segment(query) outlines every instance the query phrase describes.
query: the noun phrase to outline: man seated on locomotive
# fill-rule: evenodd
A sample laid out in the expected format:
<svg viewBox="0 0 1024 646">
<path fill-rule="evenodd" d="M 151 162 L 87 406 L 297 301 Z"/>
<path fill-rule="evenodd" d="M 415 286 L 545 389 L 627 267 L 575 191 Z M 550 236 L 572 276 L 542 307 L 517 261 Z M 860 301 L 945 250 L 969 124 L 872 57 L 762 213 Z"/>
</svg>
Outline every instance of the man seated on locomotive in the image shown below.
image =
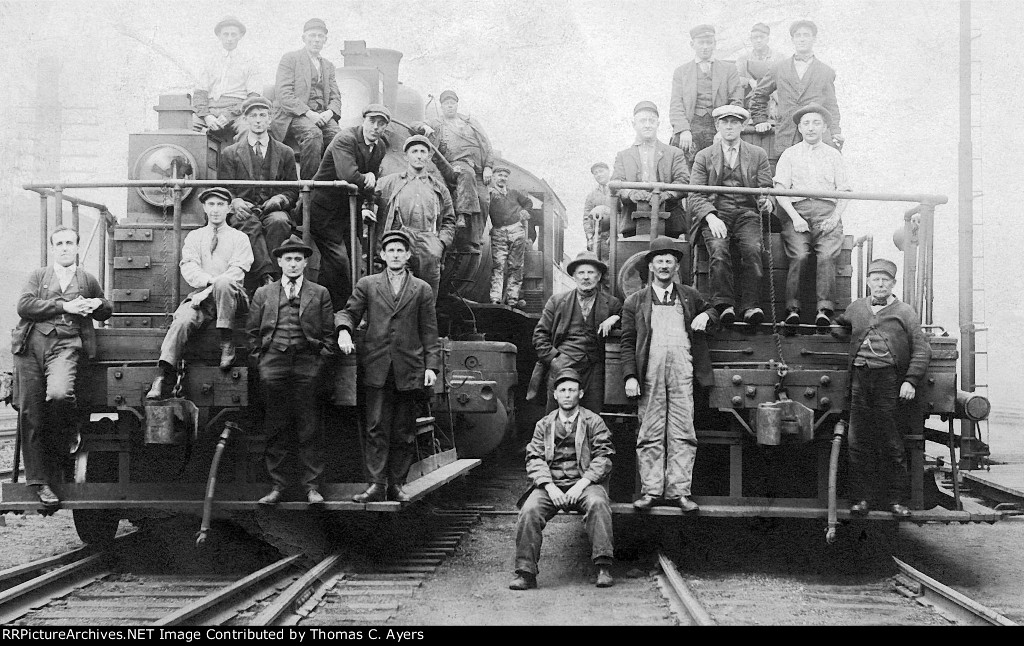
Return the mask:
<svg viewBox="0 0 1024 646">
<path fill-rule="evenodd" d="M 492 304 L 504 303 L 512 307 L 524 308 L 527 304 L 519 298 L 523 277 L 523 269 L 526 250 L 530 244 L 527 229 L 531 216 L 529 209 L 534 208 L 530 197 L 517 190 L 507 187 L 511 169 L 506 166 L 499 165 L 494 168 L 489 207 L 492 271 L 489 297 Z"/>
<path fill-rule="evenodd" d="M 50 234 L 52 265 L 33 270 L 18 299 L 17 311 L 20 321 L 12 333 L 12 351 L 14 360 L 15 390 L 25 468 L 26 482 L 46 507 L 57 507 L 61 502 L 51 487 L 63 479 L 68 453 L 76 451 L 79 443 L 75 389 L 78 368 L 84 353 L 89 360 L 96 355 L 96 337 L 92 321 L 105 321 L 113 314 L 112 304 L 103 297 L 103 291 L 96 278 L 78 265 L 79 234 L 70 227 L 58 227 Z"/>
<path fill-rule="evenodd" d="M 621 352 L 626 397 L 639 398 L 638 414 L 641 424 L 638 433 L 636 450 L 642 497 L 634 502 L 634 507 L 643 511 L 662 501 L 688 512 L 697 511 L 698 505 L 690 499 L 693 466 L 697 448 L 697 439 L 694 427 L 693 379 L 705 387 L 714 384 L 709 351 L 704 332 L 714 329 L 720 317 L 716 308 L 705 302 L 698 291 L 679 282 L 678 269 L 685 256 L 670 238 L 662 236 L 653 241 L 645 259 L 648 275 L 652 277 L 651 284 L 627 297 L 622 310 Z"/>
<path fill-rule="evenodd" d="M 297 203 L 298 191 L 296 187 L 278 188 L 250 186 L 239 186 L 236 190 L 228 220 L 229 225 L 245 233 L 249 238 L 254 257 L 250 275 L 256 276 L 259 287 L 274 280 L 279 271 L 269 251 L 278 247 L 288 239 L 292 230 L 292 223 L 288 211 Z M 237 142 L 223 150 L 220 157 L 218 176 L 225 180 L 271 181 L 294 181 L 298 179 L 295 167 L 293 150 L 269 136 L 271 105 L 267 99 L 257 96 L 246 100 L 242 107 L 244 119 L 248 126 L 248 133 Z"/>
<path fill-rule="evenodd" d="M 184 348 L 193 334 L 209 322 L 214 321 L 220 335 L 220 369 L 229 370 L 236 356 L 232 338 L 232 328 L 237 309 L 247 307 L 248 299 L 242 283 L 253 261 L 253 254 L 247 235 L 225 224 L 233 196 L 226 188 L 217 187 L 204 190 L 199 196 L 207 217 L 207 225 L 189 232 L 184 241 L 180 266 L 181 275 L 193 289 L 176 310 L 162 344 L 158 366 L 159 370 L 146 399 L 163 399 L 174 382 L 178 363 Z"/>
<path fill-rule="evenodd" d="M 902 428 L 921 423 L 921 413 L 912 403 L 931 359 L 931 348 L 921 329 L 919 316 L 910 305 L 902 302 L 892 293 L 896 278 L 896 265 L 887 259 L 874 259 L 869 266 L 868 275 L 871 296 L 855 300 L 837 320 L 838 325 L 853 333 L 849 350 L 852 367 L 852 393 L 850 426 L 847 437 L 849 449 L 850 483 L 851 513 L 865 514 L 870 510 L 873 490 L 895 516 L 902 518 L 909 517 L 912 512 L 903 504 L 907 477 Z"/>
<path fill-rule="evenodd" d="M 658 110 L 655 104 L 649 101 L 641 101 L 634 108 L 633 126 L 637 136 L 634 144 L 616 155 L 612 180 L 631 182 L 655 182 L 679 184 L 688 184 L 689 174 L 683 152 L 678 148 L 662 143 L 657 137 L 657 131 L 660 123 Z M 633 215 L 638 211 L 650 210 L 651 191 L 625 188 L 617 193 L 622 206 L 620 232 L 623 237 L 636 236 L 636 222 Z M 662 191 L 661 196 L 661 209 L 670 213 L 661 230 L 666 235 L 674 238 L 685 234 L 688 228 L 684 205 L 685 194 L 673 191 Z"/>
<path fill-rule="evenodd" d="M 283 142 L 291 135 L 298 144 L 300 156 L 300 174 L 303 179 L 314 178 L 326 147 L 339 131 L 338 121 L 341 111 L 341 100 L 334 64 L 320 55 L 327 38 L 328 30 L 324 21 L 314 17 L 304 24 L 302 38 L 304 45 L 302 49 L 284 54 L 277 69 L 275 85 L 275 111 L 271 129 L 273 138 Z"/>
<path fill-rule="evenodd" d="M 378 215 L 384 212 L 383 221 L 378 217 L 378 240 L 387 231 L 402 230 L 409 234 L 413 245 L 410 264 L 413 275 L 429 283 L 436 303 L 439 291 L 440 278 L 445 252 L 452 244 L 455 233 L 455 215 L 450 193 L 445 183 L 429 171 L 428 162 L 433 154 L 428 138 L 415 134 L 406 141 L 404 147 L 407 163 L 407 170 L 382 177 L 376 185 L 375 195 Z"/>
<path fill-rule="evenodd" d="M 814 323 L 824 332 L 828 331 L 835 306 L 833 295 L 836 277 L 836 266 L 842 247 L 844 237 L 841 217 L 850 201 L 830 198 L 807 198 L 778 196 L 777 201 L 787 217 L 780 214 L 782 229 L 781 234 L 789 261 L 786 286 L 787 326 L 800 324 L 800 297 L 799 288 L 804 267 L 812 258 L 816 259 L 816 283 L 817 313 Z M 844 159 L 839 151 L 823 143 L 822 138 L 832 120 L 830 112 L 816 103 L 802 108 L 791 116 L 804 140 L 781 153 L 774 179 L 776 188 L 813 191 L 851 191 Z"/>
<path fill-rule="evenodd" d="M 762 270 L 762 213 L 771 213 L 773 207 L 770 198 L 748 195 L 689 193 L 687 200 L 693 228 L 691 240 L 705 242 L 710 260 L 711 303 L 720 311 L 721 325 L 730 325 L 737 319 L 735 292 L 740 293 L 739 308 L 745 323 L 756 325 L 764 321 L 764 311 L 757 306 L 761 291 Z M 691 183 L 695 185 L 756 188 L 772 188 L 772 178 L 767 153 L 761 148 L 741 140 L 743 125 L 750 115 L 743 107 L 729 105 L 716 108 L 713 113 L 721 141 L 697 153 L 691 171 Z M 739 246 L 740 261 L 738 269 L 734 264 L 731 249 L 733 241 Z"/>
<path fill-rule="evenodd" d="M 245 134 L 247 126 L 243 117 L 243 102 L 248 98 L 259 94 L 262 83 L 257 62 L 254 56 L 239 46 L 239 42 L 246 33 L 245 25 L 233 16 L 226 16 L 216 24 L 214 31 L 222 48 L 206 60 L 199 75 L 199 84 L 193 89 L 192 102 L 195 111 L 194 126 L 197 130 L 207 129 L 210 134 L 226 141 L 240 138 Z"/>
<path fill-rule="evenodd" d="M 340 130 L 330 143 L 313 179 L 317 181 L 345 181 L 356 186 L 365 199 L 370 199 L 377 183 L 381 164 L 390 146 L 385 133 L 391 121 L 391 111 L 383 104 L 370 104 L 362 110 L 362 124 Z M 321 255 L 319 282 L 329 290 L 336 311 L 342 309 L 352 292 L 352 279 L 348 254 L 351 249 L 348 193 L 343 189 L 317 187 L 312 190 L 310 200 L 311 234 Z"/>
<path fill-rule="evenodd" d="M 608 204 L 609 190 L 607 186 L 611 173 L 609 166 L 603 162 L 597 162 L 591 166 L 591 172 L 598 185 L 586 196 L 583 212 L 583 224 L 587 242 L 587 250 L 596 253 L 600 259 L 607 260 L 609 256 L 610 220 L 610 210 Z"/>
<path fill-rule="evenodd" d="M 592 560 L 598 570 L 596 587 L 611 587 L 615 582 L 609 570 L 613 561 L 613 527 L 610 503 L 604 484 L 611 472 L 614 449 L 610 431 L 600 416 L 580 405 L 582 382 L 576 370 L 565 368 L 555 377 L 552 393 L 559 406 L 536 423 L 532 439 L 526 450 L 526 472 L 532 484 L 519 513 L 516 530 L 515 577 L 508 587 L 513 590 L 525 590 L 537 587 L 538 564 L 545 525 L 561 509 L 583 511 L 586 530 L 591 544 Z"/>
<path fill-rule="evenodd" d="M 273 482 L 273 490 L 258 501 L 261 505 L 273 505 L 280 502 L 292 479 L 285 466 L 290 456 L 295 459 L 300 469 L 299 479 L 309 504 L 322 504 L 324 499 L 318 488 L 318 481 L 324 469 L 325 452 L 322 419 L 321 375 L 326 355 L 331 354 L 334 347 L 333 307 L 327 289 L 304 278 L 303 274 L 313 250 L 293 236 L 272 251 L 283 273 L 282 279 L 261 287 L 256 291 L 249 309 L 247 328 L 253 347 L 252 356 L 258 358 L 259 375 L 266 399 L 265 428 L 267 439 L 265 457 L 267 470 Z"/>
<path fill-rule="evenodd" d="M 349 354 L 355 349 L 351 335 L 365 315 L 367 326 L 360 357 L 363 379 L 366 420 L 364 459 L 370 484 L 366 491 L 352 497 L 358 503 L 386 501 L 408 502 L 409 498 L 403 488 L 415 455 L 415 422 L 423 389 L 433 387 L 441 367 L 441 353 L 433 297 L 428 284 L 405 270 L 411 256 L 412 242 L 406 231 L 392 230 L 382 235 L 380 255 L 387 265 L 384 272 L 360 278 L 344 309 L 334 314 L 341 353 Z"/>
<path fill-rule="evenodd" d="M 547 376 L 547 411 L 557 408 L 557 402 L 550 394 L 554 379 L 566 368 L 573 368 L 581 377 L 583 406 L 599 415 L 602 411 L 605 391 L 605 339 L 620 319 L 622 301 L 600 287 L 609 268 L 591 252 L 581 252 L 566 268 L 576 284 L 575 289 L 552 295 L 545 305 L 540 319 L 534 329 L 533 342 L 538 357 L 528 392 L 539 393 Z"/>
<path fill-rule="evenodd" d="M 738 56 L 736 60 L 737 72 L 746 95 L 745 104 L 759 82 L 767 73 L 773 67 L 785 57 L 775 51 L 769 46 L 770 28 L 767 24 L 759 22 L 752 27 L 749 36 L 751 50 Z M 778 116 L 778 104 L 777 93 L 773 92 L 769 96 L 767 111 L 768 120 L 774 122 Z M 750 105 L 745 105 L 746 109 L 750 109 Z"/>
</svg>

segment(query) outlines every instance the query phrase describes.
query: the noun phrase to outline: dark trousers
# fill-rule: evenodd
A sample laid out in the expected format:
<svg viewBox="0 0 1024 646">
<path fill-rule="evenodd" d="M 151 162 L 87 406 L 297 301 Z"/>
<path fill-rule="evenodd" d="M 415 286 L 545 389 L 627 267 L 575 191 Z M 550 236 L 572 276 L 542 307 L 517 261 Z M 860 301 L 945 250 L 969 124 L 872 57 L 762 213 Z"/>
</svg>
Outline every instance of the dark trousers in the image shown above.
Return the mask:
<svg viewBox="0 0 1024 646">
<path fill-rule="evenodd" d="M 291 220 L 288 214 L 282 211 L 276 211 L 258 215 L 232 212 L 229 219 L 230 226 L 246 234 L 250 241 L 254 258 L 249 274 L 258 278 L 265 275 L 280 276 L 279 266 L 270 252 L 288 239 L 291 234 Z"/>
<path fill-rule="evenodd" d="M 311 234 L 320 254 L 320 270 L 317 282 L 329 290 L 335 312 L 343 310 L 353 289 L 349 251 L 351 247 L 349 199 L 343 192 L 314 189 L 310 203 Z"/>
<path fill-rule="evenodd" d="M 26 481 L 28 485 L 55 484 L 63 481 L 63 467 L 68 455 L 68 442 L 77 422 L 75 387 L 78 364 L 83 348 L 81 337 L 59 338 L 55 334 L 45 335 L 33 329 L 28 336 L 23 352 L 14 356 L 18 408 Z M 92 324 L 87 318 L 84 324 Z"/>
<path fill-rule="evenodd" d="M 516 553 L 514 566 L 516 571 L 537 574 L 543 536 L 543 530 L 549 520 L 559 512 L 543 488 L 533 488 L 519 512 L 516 530 Z M 613 562 L 614 547 L 612 517 L 608 495 L 604 487 L 593 483 L 583 491 L 579 502 L 573 509 L 583 512 L 586 531 L 591 544 L 593 562 L 597 565 L 609 565 Z M 569 487 L 560 487 L 563 491 L 567 491 Z"/>
<path fill-rule="evenodd" d="M 366 386 L 365 391 L 365 402 L 367 421 L 364 448 L 364 459 L 369 483 L 403 485 L 415 456 L 415 424 L 418 408 L 420 391 L 400 391 L 396 389 L 394 376 L 392 368 L 383 388 Z"/>
<path fill-rule="evenodd" d="M 286 463 L 292 455 L 298 462 L 298 481 L 306 491 L 317 489 L 319 478 L 324 470 L 325 450 L 321 419 L 321 398 L 319 393 L 320 373 L 324 362 L 319 355 L 309 351 L 281 351 L 269 349 L 259 359 L 260 381 L 266 397 L 265 426 L 267 441 L 265 456 L 267 469 L 275 487 L 283 489 L 297 480 L 288 472 Z"/>
<path fill-rule="evenodd" d="M 463 251 L 481 248 L 484 232 L 489 210 L 489 188 L 483 183 L 482 174 L 478 175 L 466 162 L 456 162 L 454 166 L 460 166 L 462 171 L 457 174 L 457 187 L 453 197 L 455 210 L 464 224 L 459 223 L 454 242 L 456 249 Z"/>
<path fill-rule="evenodd" d="M 550 412 L 556 409 L 558 405 L 553 396 L 553 386 L 555 378 L 564 368 L 573 368 L 578 372 L 582 381 L 581 387 L 584 392 L 580 402 L 581 406 L 599 415 L 603 409 L 605 380 L 605 371 L 603 362 L 592 363 L 586 360 L 578 362 L 567 361 L 563 363 L 555 361 L 548 370 L 546 410 Z"/>
<path fill-rule="evenodd" d="M 301 179 L 313 179 L 319 167 L 326 145 L 330 144 L 339 131 L 338 123 L 333 119 L 323 126 L 318 126 L 304 115 L 292 119 L 285 138 L 294 138 L 298 146 L 300 157 L 300 167 Z"/>
<path fill-rule="evenodd" d="M 747 211 L 732 213 L 724 212 L 717 213 L 729 229 L 726 238 L 715 238 L 706 222 L 701 222 L 701 233 L 709 254 L 710 264 L 711 304 L 721 309 L 730 306 L 736 306 L 736 273 L 731 250 L 731 242 L 736 241 L 740 256 L 739 302 L 738 306 L 740 314 L 758 305 L 763 274 L 761 220 L 757 212 Z"/>
<path fill-rule="evenodd" d="M 902 382 L 894 367 L 871 369 L 864 367 L 853 367 L 851 422 L 848 437 L 850 476 L 850 498 L 856 501 L 873 499 L 872 491 L 876 486 L 878 496 L 886 505 L 903 501 L 907 473 L 904 454 L 904 442 L 898 417 L 902 413 L 898 395 Z"/>
<path fill-rule="evenodd" d="M 834 228 L 822 226 L 835 210 L 836 203 L 812 198 L 794 202 L 794 208 L 807 221 L 809 230 L 804 233 L 796 232 L 791 219 L 786 213 L 781 214 L 782 226 L 781 234 L 789 261 L 786 288 L 786 307 L 799 309 L 800 305 L 799 287 L 804 268 L 812 258 L 816 260 L 816 296 L 818 309 L 835 310 L 835 304 L 833 296 L 836 278 L 836 266 L 842 247 L 844 234 L 841 220 Z"/>
</svg>

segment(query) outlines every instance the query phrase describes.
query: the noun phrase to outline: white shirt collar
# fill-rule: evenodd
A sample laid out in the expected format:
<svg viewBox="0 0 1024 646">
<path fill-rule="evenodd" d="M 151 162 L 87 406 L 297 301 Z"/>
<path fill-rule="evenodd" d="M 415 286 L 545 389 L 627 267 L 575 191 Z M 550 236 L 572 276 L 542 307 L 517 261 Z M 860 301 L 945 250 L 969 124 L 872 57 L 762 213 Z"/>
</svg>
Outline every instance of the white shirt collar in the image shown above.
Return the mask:
<svg viewBox="0 0 1024 646">
<path fill-rule="evenodd" d="M 65 267 L 60 265 L 59 263 L 54 263 L 54 270 L 59 274 L 65 274 L 67 275 L 75 273 L 77 270 L 77 264 L 73 264 L 69 266 Z"/>
<path fill-rule="evenodd" d="M 700 57 L 695 57 L 695 63 L 699 65 L 703 63 L 707 63 L 710 64 L 715 62 L 715 59 L 713 55 L 710 59 L 706 60 L 706 61 L 699 58 Z"/>
<path fill-rule="evenodd" d="M 300 291 L 303 283 L 303 275 L 300 275 L 295 281 L 296 289 Z M 290 279 L 286 277 L 282 277 L 282 283 L 284 286 L 285 290 L 287 290 L 290 283 Z"/>
<path fill-rule="evenodd" d="M 262 144 L 264 150 L 267 150 L 269 146 L 269 141 L 270 137 L 268 132 L 264 132 L 261 136 L 257 138 L 251 133 L 248 134 L 248 145 L 253 148 L 257 142 L 257 141 Z"/>
<path fill-rule="evenodd" d="M 665 298 L 667 294 L 672 294 L 674 287 L 674 283 L 670 284 L 668 288 L 665 289 L 661 288 L 652 282 L 652 288 L 654 289 L 655 293 L 659 300 L 659 302 L 664 302 Z"/>
<path fill-rule="evenodd" d="M 570 417 L 565 417 L 564 412 L 560 407 L 559 409 L 558 418 L 561 423 L 570 422 L 570 423 L 575 422 L 579 415 L 579 408 L 577 408 L 574 414 Z"/>
<path fill-rule="evenodd" d="M 803 140 L 800 143 L 808 150 L 817 150 L 820 146 L 824 145 L 824 141 L 820 140 L 815 144 L 809 144 L 807 141 Z"/>
<path fill-rule="evenodd" d="M 727 144 L 723 139 L 721 145 L 723 153 L 727 156 L 730 149 L 735 149 L 738 156 L 739 145 L 739 141 L 732 145 Z"/>
</svg>

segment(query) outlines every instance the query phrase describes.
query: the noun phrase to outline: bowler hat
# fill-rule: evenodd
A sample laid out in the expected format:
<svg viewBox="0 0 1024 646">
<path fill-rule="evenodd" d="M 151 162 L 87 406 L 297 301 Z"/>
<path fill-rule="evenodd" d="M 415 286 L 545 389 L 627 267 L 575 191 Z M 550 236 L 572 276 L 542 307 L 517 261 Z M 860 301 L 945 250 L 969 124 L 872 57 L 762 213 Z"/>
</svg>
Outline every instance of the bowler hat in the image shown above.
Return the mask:
<svg viewBox="0 0 1024 646">
<path fill-rule="evenodd" d="M 874 259 L 870 264 L 867 273 L 869 275 L 873 273 L 884 273 L 894 280 L 896 279 L 897 269 L 896 264 L 889 260 L 880 258 L 878 259 Z"/>
<path fill-rule="evenodd" d="M 388 243 L 396 241 L 400 242 L 405 246 L 407 251 L 411 249 L 411 239 L 408 233 L 402 230 L 394 229 L 386 232 L 381 236 L 380 245 L 381 250 L 385 249 Z"/>
<path fill-rule="evenodd" d="M 646 101 L 641 101 L 634 106 L 633 114 L 635 115 L 640 112 L 646 110 L 652 111 L 656 116 L 660 116 L 657 107 L 653 102 L 644 100 Z"/>
<path fill-rule="evenodd" d="M 607 163 L 603 162 L 596 162 L 590 167 L 590 172 L 593 173 L 599 168 L 603 168 L 609 170 L 610 168 Z"/>
<path fill-rule="evenodd" d="M 681 262 L 685 259 L 685 253 L 676 246 L 676 241 L 666 236 L 660 236 L 650 243 L 650 249 L 645 256 L 645 263 L 650 263 L 657 255 L 672 254 Z"/>
<path fill-rule="evenodd" d="M 272 108 L 271 102 L 267 99 L 261 96 L 254 96 L 245 100 L 242 105 L 242 114 L 245 115 L 252 109 L 258 107 L 262 107 L 271 110 Z"/>
<path fill-rule="evenodd" d="M 579 373 L 574 368 L 564 368 L 558 372 L 553 384 L 553 389 L 557 389 L 560 384 L 565 381 L 575 381 L 578 385 L 582 386 L 582 382 Z"/>
<path fill-rule="evenodd" d="M 417 144 L 426 146 L 427 150 L 432 150 L 431 144 L 428 138 L 422 135 L 413 135 L 407 139 L 403 147 L 403 151 L 408 151 L 409 148 Z"/>
<path fill-rule="evenodd" d="M 242 22 L 237 18 L 229 15 L 224 17 L 216 24 L 214 29 L 215 35 L 219 35 L 222 28 L 229 26 L 234 26 L 238 28 L 243 37 L 246 33 L 246 28 Z"/>
<path fill-rule="evenodd" d="M 721 119 L 727 117 L 734 117 L 744 122 L 750 118 L 750 114 L 747 110 L 740 106 L 732 105 L 723 105 L 713 110 L 712 115 L 715 120 Z"/>
<path fill-rule="evenodd" d="M 815 113 L 821 115 L 827 126 L 831 127 L 832 123 L 832 115 L 827 109 L 820 105 L 815 103 L 811 103 L 798 109 L 793 115 L 792 118 L 794 124 L 799 125 L 801 117 L 809 113 Z"/>
<path fill-rule="evenodd" d="M 812 33 L 812 35 L 816 37 L 817 33 L 817 27 L 815 23 L 809 20 L 797 20 L 791 24 L 789 31 L 791 36 L 793 36 L 797 30 L 802 27 L 806 27 L 810 29 Z"/>
<path fill-rule="evenodd" d="M 329 32 L 325 23 L 322 19 L 318 18 L 311 18 L 304 23 L 303 29 L 303 33 L 304 33 L 313 29 L 320 29 L 326 34 Z"/>
<path fill-rule="evenodd" d="M 454 100 L 457 102 L 459 101 L 458 95 L 452 90 L 449 89 L 442 92 L 439 98 L 439 102 L 442 103 L 449 99 Z"/>
<path fill-rule="evenodd" d="M 199 194 L 198 198 L 201 203 L 205 203 L 206 200 L 211 197 L 220 197 L 226 201 L 231 202 L 233 198 L 232 194 L 228 189 L 221 187 L 212 187 L 204 190 Z"/>
<path fill-rule="evenodd" d="M 377 115 L 382 116 L 390 123 L 392 118 L 391 111 L 387 106 L 377 103 L 370 104 L 365 107 L 362 112 L 362 117 L 373 116 Z"/>
<path fill-rule="evenodd" d="M 301 239 L 293 235 L 276 248 L 271 251 L 272 255 L 279 258 L 284 254 L 290 252 L 301 252 L 307 258 L 313 254 L 313 249 L 307 245 L 303 243 Z"/>
<path fill-rule="evenodd" d="M 770 35 L 770 29 L 768 25 L 764 23 L 757 23 L 751 28 L 751 32 L 760 32 L 766 35 Z"/>
<path fill-rule="evenodd" d="M 708 35 L 715 36 L 715 30 L 713 26 L 708 24 L 702 24 L 691 28 L 689 32 L 691 39 L 695 39 L 701 36 Z"/>
<path fill-rule="evenodd" d="M 602 276 L 606 274 L 608 269 L 607 265 L 599 259 L 595 253 L 590 251 L 583 251 L 578 254 L 575 260 L 569 263 L 567 267 L 567 273 L 571 276 L 580 265 L 588 264 L 596 268 L 601 272 Z"/>
</svg>

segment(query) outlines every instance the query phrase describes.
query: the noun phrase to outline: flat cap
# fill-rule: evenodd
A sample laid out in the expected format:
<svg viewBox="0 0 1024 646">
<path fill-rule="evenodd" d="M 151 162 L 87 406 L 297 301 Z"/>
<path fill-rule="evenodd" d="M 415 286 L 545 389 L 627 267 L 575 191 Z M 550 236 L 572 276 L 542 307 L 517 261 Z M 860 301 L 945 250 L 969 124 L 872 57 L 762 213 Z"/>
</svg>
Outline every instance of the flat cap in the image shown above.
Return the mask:
<svg viewBox="0 0 1024 646">
<path fill-rule="evenodd" d="M 198 198 L 201 203 L 205 203 L 206 200 L 211 197 L 219 197 L 228 202 L 232 201 L 233 197 L 232 193 L 227 189 L 222 187 L 211 187 L 204 190 L 199 194 Z"/>
<path fill-rule="evenodd" d="M 413 135 L 407 139 L 403 147 L 403 151 L 408 151 L 409 148 L 416 144 L 423 145 L 429 150 L 433 149 L 431 144 L 428 138 L 422 135 Z"/>
<path fill-rule="evenodd" d="M 493 167 L 492 171 L 495 175 L 500 172 L 505 172 L 503 173 L 511 175 L 511 168 L 506 165 L 502 164 L 498 164 Z"/>
<path fill-rule="evenodd" d="M 713 110 L 712 115 L 715 120 L 721 119 L 727 117 L 734 117 L 744 122 L 750 118 L 750 114 L 747 110 L 740 106 L 732 105 L 723 105 Z"/>
<path fill-rule="evenodd" d="M 572 368 L 564 368 L 558 372 L 553 384 L 553 389 L 557 389 L 560 384 L 565 381 L 575 381 L 577 385 L 582 386 L 582 381 L 578 372 Z"/>
<path fill-rule="evenodd" d="M 391 121 L 392 117 L 390 109 L 386 106 L 375 102 L 374 104 L 370 104 L 365 107 L 362 112 L 362 117 L 373 116 L 377 115 L 385 117 L 389 124 Z"/>
<path fill-rule="evenodd" d="M 889 275 L 889 277 L 895 280 L 896 279 L 897 269 L 896 264 L 889 260 L 880 258 L 878 259 L 874 259 L 870 264 L 867 273 L 869 275 L 873 273 L 883 273 Z"/>
<path fill-rule="evenodd" d="M 653 102 L 644 100 L 646 101 L 641 101 L 634 106 L 633 114 L 635 115 L 640 112 L 645 110 L 652 111 L 656 116 L 660 116 L 657 107 Z"/>
<path fill-rule="evenodd" d="M 821 115 L 827 126 L 832 126 L 832 115 L 828 110 L 819 104 L 812 103 L 798 109 L 793 115 L 792 118 L 794 124 L 798 125 L 803 116 L 809 113 L 815 113 Z"/>
<path fill-rule="evenodd" d="M 601 272 L 602 276 L 607 274 L 608 267 L 604 262 L 600 261 L 598 257 L 594 252 L 588 251 L 583 251 L 578 254 L 575 260 L 569 263 L 567 267 L 567 272 L 571 277 L 577 268 L 581 265 L 587 264 L 592 266 Z"/>
<path fill-rule="evenodd" d="M 590 172 L 593 173 L 599 168 L 603 168 L 607 170 L 611 170 L 608 164 L 604 162 L 595 162 L 590 168 Z"/>
<path fill-rule="evenodd" d="M 751 32 L 760 32 L 766 35 L 770 35 L 770 29 L 768 25 L 764 23 L 757 23 L 751 28 Z"/>
<path fill-rule="evenodd" d="M 303 32 L 309 31 L 315 29 L 321 29 L 326 35 L 328 31 L 326 24 L 322 19 L 318 18 L 311 18 L 305 22 L 303 28 Z"/>
<path fill-rule="evenodd" d="M 289 239 L 285 241 L 271 252 L 274 257 L 280 257 L 284 254 L 290 252 L 300 252 L 308 259 L 313 253 L 313 249 L 302 242 L 302 240 L 295 235 L 291 235 Z"/>
<path fill-rule="evenodd" d="M 691 39 L 695 39 L 701 36 L 709 35 L 714 37 L 716 33 L 713 26 L 708 24 L 702 24 L 691 28 L 689 32 Z"/>
<path fill-rule="evenodd" d="M 812 33 L 812 35 L 816 36 L 818 31 L 817 27 L 815 23 L 809 20 L 797 20 L 791 24 L 789 31 L 791 36 L 793 36 L 797 30 L 802 27 L 806 27 L 810 29 Z"/>
<path fill-rule="evenodd" d="M 245 100 L 242 105 L 242 115 L 247 114 L 252 108 L 261 107 L 271 110 L 272 108 L 271 102 L 267 99 L 261 96 L 254 96 Z"/>
<path fill-rule="evenodd" d="M 453 90 L 447 89 L 442 92 L 439 98 L 439 102 L 442 103 L 449 99 L 454 100 L 457 102 L 459 101 L 459 97 Z"/>
<path fill-rule="evenodd" d="M 246 33 L 246 28 L 242 22 L 237 18 L 229 15 L 224 17 L 215 25 L 214 30 L 215 34 L 218 36 L 222 28 L 229 26 L 233 26 L 237 27 L 243 37 Z"/>
<path fill-rule="evenodd" d="M 380 247 L 383 251 L 390 242 L 399 242 L 403 244 L 407 250 L 411 250 L 411 238 L 405 231 L 394 229 L 386 232 L 381 236 Z"/>
</svg>

